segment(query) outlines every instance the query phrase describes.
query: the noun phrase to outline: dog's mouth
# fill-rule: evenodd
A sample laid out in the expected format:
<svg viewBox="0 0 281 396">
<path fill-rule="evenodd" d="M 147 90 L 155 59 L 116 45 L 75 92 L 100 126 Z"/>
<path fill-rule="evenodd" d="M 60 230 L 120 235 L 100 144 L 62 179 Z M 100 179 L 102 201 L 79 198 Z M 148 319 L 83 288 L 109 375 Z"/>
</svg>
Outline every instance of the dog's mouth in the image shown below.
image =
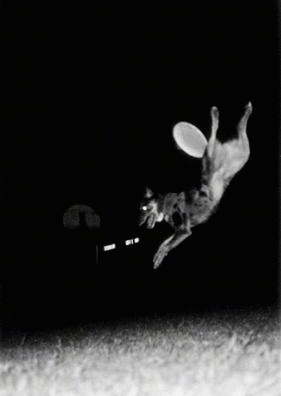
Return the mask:
<svg viewBox="0 0 281 396">
<path fill-rule="evenodd" d="M 153 213 L 151 213 L 148 218 L 147 221 L 147 228 L 151 229 L 154 228 L 156 221 L 156 215 Z"/>
<path fill-rule="evenodd" d="M 154 213 L 150 213 L 143 216 L 142 215 L 139 224 L 140 227 L 146 223 L 147 228 L 150 229 L 154 228 L 156 221 L 156 215 Z"/>
</svg>

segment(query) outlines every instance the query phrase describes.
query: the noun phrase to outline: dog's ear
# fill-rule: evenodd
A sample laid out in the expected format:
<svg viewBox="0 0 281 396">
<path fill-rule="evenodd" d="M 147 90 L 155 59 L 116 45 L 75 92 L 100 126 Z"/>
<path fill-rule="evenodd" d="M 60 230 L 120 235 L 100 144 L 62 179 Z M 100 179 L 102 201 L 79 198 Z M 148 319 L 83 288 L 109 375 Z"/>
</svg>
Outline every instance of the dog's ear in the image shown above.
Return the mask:
<svg viewBox="0 0 281 396">
<path fill-rule="evenodd" d="M 145 198 L 152 198 L 153 194 L 154 195 L 152 190 L 148 187 L 146 187 L 145 192 L 145 196 L 144 194 Z"/>
</svg>

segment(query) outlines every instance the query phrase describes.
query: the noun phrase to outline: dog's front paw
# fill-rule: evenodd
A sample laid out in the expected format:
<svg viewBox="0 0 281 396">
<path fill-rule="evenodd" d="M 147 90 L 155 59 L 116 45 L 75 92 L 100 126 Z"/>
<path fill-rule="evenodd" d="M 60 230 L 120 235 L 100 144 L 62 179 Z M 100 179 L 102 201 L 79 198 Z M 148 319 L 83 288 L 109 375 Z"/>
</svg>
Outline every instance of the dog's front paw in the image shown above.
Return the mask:
<svg viewBox="0 0 281 396">
<path fill-rule="evenodd" d="M 160 246 L 153 259 L 154 266 L 152 267 L 155 269 L 157 269 L 163 261 L 164 259 L 167 255 L 169 251 L 168 246 L 164 245 L 165 246 Z"/>
</svg>

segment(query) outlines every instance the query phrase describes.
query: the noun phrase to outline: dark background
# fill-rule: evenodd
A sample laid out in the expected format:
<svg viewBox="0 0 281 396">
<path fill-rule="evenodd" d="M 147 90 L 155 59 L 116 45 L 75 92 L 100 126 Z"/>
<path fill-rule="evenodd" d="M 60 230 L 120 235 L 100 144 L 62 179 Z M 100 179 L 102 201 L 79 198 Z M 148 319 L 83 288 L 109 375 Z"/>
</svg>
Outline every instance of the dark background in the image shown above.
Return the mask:
<svg viewBox="0 0 281 396">
<path fill-rule="evenodd" d="M 3 302 L 7 322 L 42 323 L 46 326 L 59 322 L 84 321 L 102 317 L 184 311 L 225 307 L 275 304 L 278 299 L 278 172 L 279 94 L 279 55 L 277 2 L 246 0 L 186 1 L 161 3 L 137 1 L 125 2 L 102 1 L 88 7 L 78 2 L 71 4 L 44 1 L 17 3 L 2 1 L 1 11 L 4 16 L 4 115 L 7 122 L 3 131 L 2 184 L 3 271 Z M 216 104 L 221 112 L 220 136 L 223 141 L 232 137 L 245 105 L 250 99 L 253 103 L 254 111 L 249 122 L 248 132 L 251 148 L 250 160 L 229 187 L 215 216 L 207 223 L 194 230 L 192 237 L 171 253 L 157 272 L 152 269 L 152 258 L 159 244 L 172 231 L 162 223 L 153 230 L 140 230 L 137 226 L 137 212 L 140 198 L 146 183 L 158 191 L 179 191 L 189 188 L 199 177 L 200 161 L 189 157 L 175 148 L 171 133 L 174 124 L 182 120 L 194 123 L 209 137 L 209 108 Z M 101 215 L 102 229 L 99 235 L 86 230 L 70 231 L 63 228 L 62 213 L 72 204 L 88 204 Z M 141 244 L 101 254 L 99 263 L 95 263 L 95 246 L 124 240 L 136 236 L 141 238 Z"/>
</svg>

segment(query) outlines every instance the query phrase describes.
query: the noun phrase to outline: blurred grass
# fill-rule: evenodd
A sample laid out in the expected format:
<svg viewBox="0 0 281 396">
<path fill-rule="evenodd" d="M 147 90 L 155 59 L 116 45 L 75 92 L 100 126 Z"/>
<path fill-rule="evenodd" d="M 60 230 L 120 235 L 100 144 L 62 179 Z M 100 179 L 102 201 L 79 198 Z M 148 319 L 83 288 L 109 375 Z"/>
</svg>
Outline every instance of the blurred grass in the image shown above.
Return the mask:
<svg viewBox="0 0 281 396">
<path fill-rule="evenodd" d="M 0 357 L 0 396 L 59 395 L 87 395 L 101 396 L 106 395 L 167 396 L 210 396 L 281 396 L 281 353 L 280 318 L 268 311 L 258 312 L 245 312 L 241 311 L 216 314 L 145 318 L 132 321 L 100 323 L 95 326 L 64 330 L 47 336 L 22 334 L 17 336 L 12 343 L 3 345 Z"/>
</svg>

